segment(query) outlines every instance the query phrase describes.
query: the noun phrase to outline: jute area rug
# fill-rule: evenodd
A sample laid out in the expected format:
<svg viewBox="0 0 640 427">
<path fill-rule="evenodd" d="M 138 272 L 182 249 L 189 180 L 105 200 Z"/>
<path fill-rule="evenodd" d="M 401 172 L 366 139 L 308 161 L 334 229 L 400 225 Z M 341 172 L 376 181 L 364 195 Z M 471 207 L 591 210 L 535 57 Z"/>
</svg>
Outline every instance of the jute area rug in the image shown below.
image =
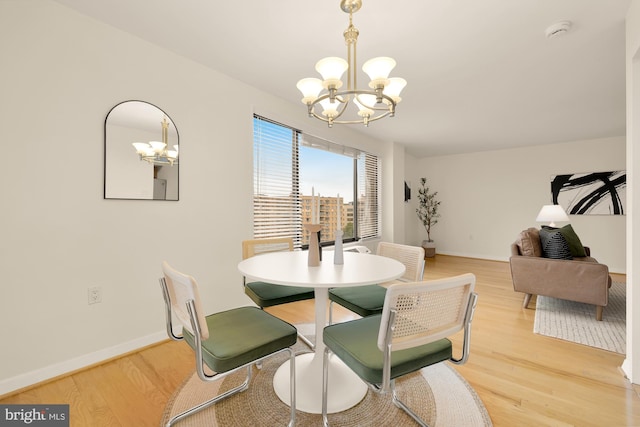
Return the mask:
<svg viewBox="0 0 640 427">
<path fill-rule="evenodd" d="M 396 387 L 402 400 L 433 427 L 491 427 L 492 423 L 484 405 L 470 385 L 452 368 L 445 362 L 425 369 L 396 382 Z M 272 381 L 275 371 L 287 358 L 286 353 L 266 360 L 260 370 L 254 368 L 254 376 L 248 390 L 225 400 L 176 424 L 179 427 L 198 427 L 202 426 L 223 427 L 259 427 L 286 426 L 289 420 L 290 410 L 274 393 Z M 389 395 L 383 396 L 369 391 L 364 399 L 356 406 L 346 411 L 328 415 L 331 426 L 360 427 L 376 426 L 415 427 L 415 422 L 401 410 L 393 405 Z M 190 375 L 168 403 L 163 415 L 162 426 L 174 415 L 242 382 L 246 371 L 244 370 L 215 383 L 204 383 L 194 374 Z M 321 415 L 298 411 L 296 415 L 296 427 L 322 426 Z M 297 352 L 304 353 L 309 349 L 299 342 L 295 348 Z"/>
<path fill-rule="evenodd" d="M 613 282 L 609 292 L 608 304 L 604 309 L 602 321 L 596 321 L 595 316 L 595 307 L 591 305 L 543 296 L 537 297 L 534 327 L 534 333 L 565 340 L 622 354 L 626 353 L 626 283 Z"/>
</svg>

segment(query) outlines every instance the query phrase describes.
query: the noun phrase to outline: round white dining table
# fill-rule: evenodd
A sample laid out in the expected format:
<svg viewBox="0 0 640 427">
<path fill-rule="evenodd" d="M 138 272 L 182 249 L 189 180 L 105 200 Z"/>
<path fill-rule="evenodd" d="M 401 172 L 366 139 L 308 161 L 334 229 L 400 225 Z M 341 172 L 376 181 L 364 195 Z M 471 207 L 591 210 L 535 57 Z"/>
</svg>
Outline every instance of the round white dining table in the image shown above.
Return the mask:
<svg viewBox="0 0 640 427">
<path fill-rule="evenodd" d="M 291 251 L 266 253 L 243 260 L 238 265 L 239 271 L 249 280 L 266 282 L 275 284 L 308 287 L 314 288 L 315 302 L 315 352 L 296 355 L 296 408 L 304 412 L 318 414 L 322 412 L 322 370 L 324 346 L 322 332 L 327 323 L 326 317 L 329 288 L 369 285 L 391 281 L 402 276 L 405 271 L 405 265 L 394 259 L 375 255 L 344 251 L 344 264 L 334 264 L 334 254 L 330 251 L 323 251 L 323 259 L 318 266 L 312 267 L 308 266 L 308 251 Z M 332 356 L 329 361 L 328 413 L 333 413 L 343 411 L 356 405 L 366 395 L 367 387 L 362 380 L 337 358 Z M 289 377 L 289 360 L 277 369 L 273 382 L 275 392 L 284 403 L 290 404 Z"/>
</svg>

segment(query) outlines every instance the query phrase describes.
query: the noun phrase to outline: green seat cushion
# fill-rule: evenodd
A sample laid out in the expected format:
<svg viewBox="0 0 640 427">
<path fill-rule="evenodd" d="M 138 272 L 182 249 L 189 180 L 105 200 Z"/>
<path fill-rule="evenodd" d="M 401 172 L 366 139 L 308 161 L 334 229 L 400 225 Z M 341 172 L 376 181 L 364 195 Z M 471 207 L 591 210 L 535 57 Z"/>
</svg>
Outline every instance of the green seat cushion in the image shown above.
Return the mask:
<svg viewBox="0 0 640 427">
<path fill-rule="evenodd" d="M 329 296 L 330 300 L 335 302 L 355 313 L 363 317 L 367 317 L 373 315 L 382 313 L 386 292 L 386 288 L 378 285 L 367 285 L 365 286 L 334 288 L 329 291 Z"/>
<path fill-rule="evenodd" d="M 277 285 L 263 282 L 253 282 L 245 284 L 245 293 L 260 307 L 268 307 L 298 301 L 310 299 L 314 299 L 314 292 L 313 288 L 303 287 Z"/>
<path fill-rule="evenodd" d="M 377 339 L 382 315 L 374 315 L 360 319 L 324 327 L 323 338 L 325 345 L 359 376 L 367 382 L 374 384 L 382 384 L 383 360 L 383 353 L 377 348 Z M 404 350 L 399 350 L 392 353 L 391 379 L 416 371 L 424 367 L 447 360 L 452 357 L 452 343 L 445 338 L 426 345 Z"/>
<path fill-rule="evenodd" d="M 220 373 L 228 371 L 295 344 L 297 340 L 297 331 L 294 326 L 271 315 L 256 307 L 242 307 L 206 316 L 206 320 L 209 330 L 209 338 L 202 342 L 204 362 L 215 372 Z M 183 335 L 186 342 L 195 349 L 195 337 L 187 330 L 183 328 Z"/>
</svg>

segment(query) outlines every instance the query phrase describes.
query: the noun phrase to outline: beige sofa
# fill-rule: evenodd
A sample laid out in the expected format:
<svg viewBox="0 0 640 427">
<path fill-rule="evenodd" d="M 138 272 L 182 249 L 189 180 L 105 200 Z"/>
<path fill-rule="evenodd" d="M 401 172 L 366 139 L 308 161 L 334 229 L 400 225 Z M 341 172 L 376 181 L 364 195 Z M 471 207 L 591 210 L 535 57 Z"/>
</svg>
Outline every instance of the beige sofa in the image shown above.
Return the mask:
<svg viewBox="0 0 640 427">
<path fill-rule="evenodd" d="M 596 320 L 602 320 L 603 309 L 608 303 L 608 294 L 611 283 L 608 267 L 590 256 L 590 248 L 584 247 L 587 257 L 576 257 L 571 260 L 546 258 L 542 256 L 542 252 L 538 230 L 533 227 L 523 231 L 518 238 L 511 246 L 510 266 L 514 290 L 525 294 L 522 307 L 527 308 L 532 295 L 541 295 L 595 305 L 596 309 Z"/>
</svg>

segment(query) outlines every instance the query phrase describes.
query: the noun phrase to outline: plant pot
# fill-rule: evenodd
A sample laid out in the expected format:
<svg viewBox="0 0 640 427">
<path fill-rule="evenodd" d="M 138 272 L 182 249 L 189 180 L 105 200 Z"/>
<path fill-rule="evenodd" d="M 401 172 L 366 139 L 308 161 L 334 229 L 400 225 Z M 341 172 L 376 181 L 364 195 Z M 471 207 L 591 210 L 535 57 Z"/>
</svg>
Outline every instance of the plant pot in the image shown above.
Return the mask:
<svg viewBox="0 0 640 427">
<path fill-rule="evenodd" d="M 425 252 L 425 258 L 431 258 L 435 256 L 436 252 L 436 245 L 434 241 L 428 242 L 430 241 L 424 240 L 423 239 L 422 246 Z"/>
</svg>

